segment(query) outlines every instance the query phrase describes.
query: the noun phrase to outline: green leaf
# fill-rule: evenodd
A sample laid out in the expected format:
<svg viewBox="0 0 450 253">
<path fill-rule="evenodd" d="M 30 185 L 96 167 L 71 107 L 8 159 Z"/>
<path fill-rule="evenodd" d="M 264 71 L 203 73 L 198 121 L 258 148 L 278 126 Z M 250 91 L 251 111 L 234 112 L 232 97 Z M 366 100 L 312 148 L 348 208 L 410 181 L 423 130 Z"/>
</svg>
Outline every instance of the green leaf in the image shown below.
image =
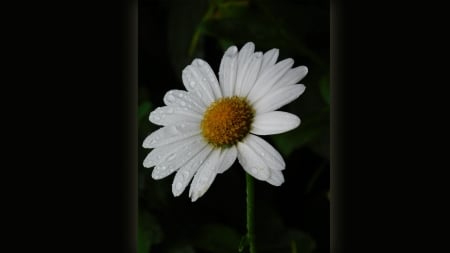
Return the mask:
<svg viewBox="0 0 450 253">
<path fill-rule="evenodd" d="M 219 1 L 219 3 L 217 3 L 216 9 L 213 13 L 207 20 L 210 19 L 214 19 L 233 18 L 237 18 L 243 15 L 249 4 L 249 0 L 234 0 L 230 1 Z"/>
<path fill-rule="evenodd" d="M 146 101 L 139 105 L 138 110 L 138 119 L 139 121 L 143 119 L 144 117 L 148 116 L 150 111 L 152 107 L 152 105 L 150 101 Z"/>
<path fill-rule="evenodd" d="M 238 251 L 241 252 L 249 245 L 248 235 L 247 234 L 243 236 L 242 236 L 241 240 L 239 244 Z"/>
<path fill-rule="evenodd" d="M 199 30 L 202 29 L 202 22 L 209 9 L 210 2 L 207 0 L 199 0 L 195 1 L 175 1 L 171 2 L 168 26 L 168 45 L 171 61 L 174 68 L 174 73 L 181 75 L 182 69 L 188 65 L 189 65 L 193 58 L 200 57 L 200 55 L 192 53 L 197 49 L 201 33 Z"/>
<path fill-rule="evenodd" d="M 219 224 L 208 224 L 201 228 L 196 240 L 196 246 L 200 249 L 210 252 L 217 253 L 224 253 L 235 252 L 239 248 L 240 238 L 239 234 L 232 228 L 225 225 Z"/>
<path fill-rule="evenodd" d="M 155 217 L 149 213 L 144 211 L 139 211 L 138 222 L 138 234 L 137 232 L 138 240 L 138 253 L 149 253 L 152 245 L 160 243 L 162 241 L 163 237 L 162 231 Z"/>
<path fill-rule="evenodd" d="M 304 232 L 303 232 L 299 230 L 292 229 L 287 232 L 285 236 L 286 240 L 286 243 L 289 243 L 292 253 L 292 245 L 294 245 L 296 251 L 295 252 L 307 253 L 311 253 L 315 250 L 316 246 L 316 244 L 312 237 Z"/>
<path fill-rule="evenodd" d="M 330 105 L 330 93 L 329 78 L 328 76 L 324 76 L 319 82 L 320 94 L 321 92 L 322 97 L 327 104 Z"/>
</svg>

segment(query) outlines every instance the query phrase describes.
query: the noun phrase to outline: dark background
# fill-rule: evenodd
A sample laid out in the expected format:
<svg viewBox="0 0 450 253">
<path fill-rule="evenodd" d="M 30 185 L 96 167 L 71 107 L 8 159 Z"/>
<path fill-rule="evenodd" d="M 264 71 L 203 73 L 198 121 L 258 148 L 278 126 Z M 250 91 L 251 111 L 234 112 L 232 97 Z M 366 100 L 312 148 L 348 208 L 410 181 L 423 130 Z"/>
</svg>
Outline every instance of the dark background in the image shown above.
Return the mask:
<svg viewBox="0 0 450 253">
<path fill-rule="evenodd" d="M 309 73 L 301 82 L 307 87 L 305 93 L 298 99 L 281 109 L 297 114 L 302 120 L 300 127 L 288 133 L 265 137 L 286 159 L 285 183 L 278 188 L 264 182 L 256 181 L 256 233 L 258 252 L 330 252 L 330 205 L 329 200 L 330 178 L 330 65 L 330 9 L 328 1 L 296 1 L 282 0 L 278 1 L 258 0 L 176 1 L 141 0 L 139 4 L 139 78 L 138 94 L 139 160 L 139 203 L 138 244 L 139 252 L 175 253 L 208 252 L 237 252 L 241 238 L 246 233 L 245 206 L 245 173 L 237 161 L 226 173 L 217 177 L 208 192 L 195 203 L 191 203 L 186 192 L 176 199 L 171 192 L 172 176 L 156 181 L 151 178 L 151 170 L 142 167 L 142 162 L 149 150 L 141 148 L 142 139 L 158 128 L 147 120 L 150 111 L 163 104 L 162 97 L 169 89 L 184 89 L 181 79 L 181 70 L 195 58 L 205 59 L 217 74 L 222 54 L 231 44 L 240 47 L 248 41 L 254 41 L 257 51 L 266 51 L 272 48 L 280 48 L 280 59 L 293 58 L 296 66 L 305 65 L 309 68 Z"/>
</svg>

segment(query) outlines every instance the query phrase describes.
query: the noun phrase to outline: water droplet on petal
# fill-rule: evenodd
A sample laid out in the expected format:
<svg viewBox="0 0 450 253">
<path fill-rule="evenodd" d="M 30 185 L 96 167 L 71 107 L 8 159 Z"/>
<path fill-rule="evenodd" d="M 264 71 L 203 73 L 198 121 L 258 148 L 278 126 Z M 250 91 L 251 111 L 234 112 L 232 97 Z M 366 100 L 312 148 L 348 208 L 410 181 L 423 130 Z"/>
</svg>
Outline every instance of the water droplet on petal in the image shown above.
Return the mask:
<svg viewBox="0 0 450 253">
<path fill-rule="evenodd" d="M 167 161 L 169 161 L 173 160 L 176 156 L 176 154 L 174 153 L 170 155 L 167 159 Z"/>
<path fill-rule="evenodd" d="M 175 99 L 176 98 L 172 95 L 168 95 L 167 99 L 169 102 L 173 102 Z"/>
</svg>

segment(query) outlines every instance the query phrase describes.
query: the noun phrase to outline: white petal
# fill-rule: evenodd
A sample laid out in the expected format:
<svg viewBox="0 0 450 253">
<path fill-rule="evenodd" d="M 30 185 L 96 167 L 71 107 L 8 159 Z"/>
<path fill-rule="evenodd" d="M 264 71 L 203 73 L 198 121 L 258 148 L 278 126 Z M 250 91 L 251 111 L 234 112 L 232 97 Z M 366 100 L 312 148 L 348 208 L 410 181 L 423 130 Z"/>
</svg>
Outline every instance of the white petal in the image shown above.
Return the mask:
<svg viewBox="0 0 450 253">
<path fill-rule="evenodd" d="M 237 66 L 238 50 L 236 46 L 230 46 L 226 51 L 221 61 L 219 72 L 219 79 L 222 91 L 222 94 L 225 98 L 233 95 L 236 80 L 237 72 Z"/>
<path fill-rule="evenodd" d="M 192 136 L 200 134 L 200 128 L 199 124 L 187 123 L 183 123 L 179 125 L 172 125 L 163 127 L 157 130 L 148 136 L 146 138 L 143 143 L 143 148 L 154 148 L 159 147 L 185 139 Z"/>
<path fill-rule="evenodd" d="M 194 175 L 202 164 L 207 156 L 209 155 L 212 150 L 211 146 L 207 145 L 207 146 L 197 153 L 194 157 L 178 170 L 175 176 L 172 186 L 172 191 L 174 196 L 179 196 L 184 191 L 186 187 L 189 183 Z"/>
<path fill-rule="evenodd" d="M 208 145 L 203 140 L 199 138 L 199 139 L 189 144 L 181 146 L 176 147 L 173 151 L 171 151 L 166 155 L 164 157 L 155 167 L 152 172 L 152 179 L 161 179 L 169 175 L 178 169 L 189 161 L 201 150 Z"/>
<path fill-rule="evenodd" d="M 285 112 L 279 111 L 271 111 L 273 112 L 268 112 L 260 114 L 256 114 L 256 115 L 252 124 L 252 127 L 250 132 L 255 134 L 262 135 L 269 135 L 283 133 L 291 130 L 298 127 L 300 125 L 300 121 L 299 117 L 293 114 Z"/>
<path fill-rule="evenodd" d="M 156 148 L 151 151 L 145 158 L 143 163 L 144 167 L 149 168 L 156 165 L 162 163 L 160 162 L 172 153 L 170 152 L 174 152 L 179 147 L 185 146 L 190 144 L 195 141 L 203 141 L 201 135 L 194 135 L 183 140 L 159 147 Z"/>
<path fill-rule="evenodd" d="M 270 176 L 270 170 L 265 162 L 261 158 L 249 145 L 245 143 L 247 140 L 243 142 L 239 142 L 237 146 L 238 152 L 237 156 L 240 164 L 241 164 L 245 171 L 257 179 L 263 181 L 267 180 Z"/>
<path fill-rule="evenodd" d="M 214 101 L 215 99 L 213 91 L 208 81 L 207 77 L 205 77 L 196 64 L 193 63 L 185 68 L 182 73 L 182 79 L 185 86 L 188 91 L 194 93 L 202 100 L 205 105 L 208 105 Z M 196 62 L 196 60 L 193 61 Z"/>
<path fill-rule="evenodd" d="M 304 92 L 305 88 L 304 84 L 297 84 L 295 85 L 290 85 L 282 87 L 278 89 L 274 89 L 273 92 L 270 92 L 252 104 L 254 109 L 255 109 L 257 114 L 275 110 L 280 108 L 296 99 Z"/>
<path fill-rule="evenodd" d="M 237 157 L 237 150 L 235 146 L 231 146 L 230 148 L 224 149 L 223 149 L 221 154 L 222 158 L 222 162 L 217 172 L 219 173 L 223 173 L 231 167 L 235 161 Z"/>
<path fill-rule="evenodd" d="M 150 113 L 149 118 L 150 122 L 158 125 L 165 126 L 185 122 L 199 123 L 203 119 L 201 114 L 186 107 L 172 106 L 165 106 L 163 107 L 159 107 Z"/>
<path fill-rule="evenodd" d="M 243 76 L 242 83 L 239 90 L 236 93 L 237 95 L 245 98 L 253 87 L 259 74 L 262 61 L 262 54 L 261 52 L 257 52 L 253 54 L 247 70 L 245 75 Z"/>
<path fill-rule="evenodd" d="M 164 99 L 163 98 L 165 104 L 169 106 L 186 107 L 202 115 L 203 115 L 204 112 L 206 108 L 200 100 L 194 93 L 185 91 L 183 90 L 170 90 L 165 94 Z"/>
<path fill-rule="evenodd" d="M 246 77 L 252 58 L 255 47 L 255 45 L 251 42 L 247 42 L 242 48 L 238 54 L 237 76 L 236 81 L 235 87 L 234 94 L 239 95 L 240 93 L 241 87 L 246 84 L 244 84 L 244 78 Z"/>
<path fill-rule="evenodd" d="M 261 67 L 261 72 L 265 71 L 269 68 L 273 66 L 276 62 L 279 55 L 279 49 L 274 48 L 266 52 L 263 57 L 263 61 Z"/>
<path fill-rule="evenodd" d="M 245 139 L 246 144 L 250 146 L 261 158 L 268 166 L 272 171 L 275 170 L 284 170 L 285 168 L 285 164 L 284 160 L 279 152 L 271 145 L 263 139 L 257 136 L 250 134 Z"/>
<path fill-rule="evenodd" d="M 260 74 L 248 96 L 249 101 L 257 101 L 261 97 L 265 95 L 269 91 L 270 91 L 277 81 L 279 81 L 284 74 L 291 68 L 294 62 L 290 57 L 280 62 L 264 71 L 261 71 Z"/>
<path fill-rule="evenodd" d="M 267 181 L 269 183 L 275 186 L 279 186 L 284 183 L 284 177 L 281 171 L 272 170 L 271 172 L 271 176 L 270 177 Z"/>
<path fill-rule="evenodd" d="M 204 162 L 200 167 L 195 175 L 193 180 L 191 184 L 189 195 L 193 202 L 203 195 L 209 188 L 214 180 L 217 174 L 218 167 L 220 166 L 221 162 L 220 158 L 221 158 L 219 149 L 214 149 L 209 155 Z"/>
<path fill-rule="evenodd" d="M 308 68 L 305 66 L 298 66 L 298 67 L 291 69 L 277 82 L 274 88 L 290 85 L 296 84 L 306 76 L 308 72 Z"/>
<path fill-rule="evenodd" d="M 220 98 L 222 97 L 222 93 L 216 76 L 209 64 L 205 61 L 201 59 L 195 59 L 192 64 L 192 65 L 197 66 L 200 71 L 201 72 L 204 79 L 208 82 L 209 86 L 212 91 L 215 98 L 216 99 Z"/>
</svg>

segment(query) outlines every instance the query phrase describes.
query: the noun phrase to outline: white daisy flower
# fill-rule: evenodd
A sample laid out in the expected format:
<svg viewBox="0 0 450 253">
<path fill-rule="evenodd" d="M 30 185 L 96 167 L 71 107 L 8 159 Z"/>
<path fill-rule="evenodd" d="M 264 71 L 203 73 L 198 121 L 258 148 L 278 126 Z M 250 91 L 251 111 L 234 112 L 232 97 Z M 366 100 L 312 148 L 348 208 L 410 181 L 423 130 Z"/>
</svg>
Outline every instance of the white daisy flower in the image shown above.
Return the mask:
<svg viewBox="0 0 450 253">
<path fill-rule="evenodd" d="M 205 193 L 211 185 L 217 174 L 225 172 L 237 159 L 247 173 L 259 180 L 264 181 L 279 187 L 284 181 L 282 172 L 285 168 L 285 163 L 282 157 L 268 142 L 257 136 L 283 133 L 299 126 L 301 120 L 296 115 L 276 110 L 299 97 L 305 90 L 304 84 L 296 84 L 309 72 L 306 66 L 293 67 L 294 61 L 289 58 L 277 63 L 279 49 L 272 49 L 265 53 L 254 51 L 255 45 L 249 41 L 239 52 L 236 46 L 232 46 L 227 49 L 221 61 L 218 80 L 208 63 L 200 59 L 196 59 L 182 71 L 182 79 L 186 90 L 169 90 L 164 97 L 165 106 L 157 108 L 150 113 L 149 121 L 162 127 L 151 134 L 143 141 L 143 148 L 153 148 L 142 164 L 147 168 L 154 167 L 152 174 L 153 179 L 162 179 L 176 171 L 172 186 L 173 196 L 179 196 L 191 181 L 189 195 L 194 202 Z"/>
</svg>

